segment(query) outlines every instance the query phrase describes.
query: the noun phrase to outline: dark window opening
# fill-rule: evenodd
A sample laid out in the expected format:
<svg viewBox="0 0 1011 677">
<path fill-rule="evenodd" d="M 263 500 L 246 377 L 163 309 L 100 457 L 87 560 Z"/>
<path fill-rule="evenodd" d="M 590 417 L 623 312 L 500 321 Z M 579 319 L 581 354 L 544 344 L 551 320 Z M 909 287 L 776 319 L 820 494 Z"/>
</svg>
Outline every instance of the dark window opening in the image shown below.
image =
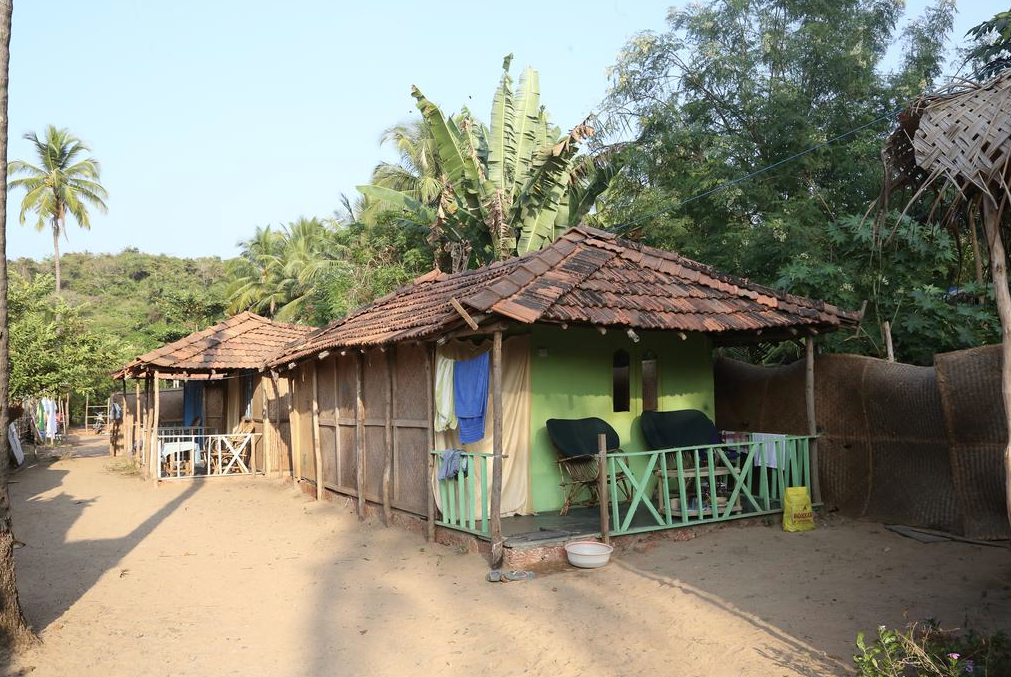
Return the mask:
<svg viewBox="0 0 1011 677">
<path fill-rule="evenodd" d="M 612 390 L 613 412 L 630 411 L 630 361 L 629 354 L 623 350 L 618 350 L 613 354 L 612 373 L 613 386 Z"/>
<path fill-rule="evenodd" d="M 642 405 L 643 411 L 656 411 L 658 407 L 658 371 L 657 358 L 651 351 L 647 351 L 643 356 L 641 361 L 642 381 Z"/>
</svg>

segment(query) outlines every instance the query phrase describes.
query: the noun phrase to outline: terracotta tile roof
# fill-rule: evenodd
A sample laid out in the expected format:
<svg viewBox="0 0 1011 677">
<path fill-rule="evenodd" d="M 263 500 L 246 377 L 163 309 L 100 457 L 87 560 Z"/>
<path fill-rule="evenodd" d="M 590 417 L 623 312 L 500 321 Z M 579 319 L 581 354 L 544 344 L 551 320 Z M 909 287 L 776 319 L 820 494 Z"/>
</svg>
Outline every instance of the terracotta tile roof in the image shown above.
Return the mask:
<svg viewBox="0 0 1011 677">
<path fill-rule="evenodd" d="M 318 331 L 270 362 L 276 366 L 333 347 L 383 344 L 433 337 L 462 324 L 461 316 L 449 305 L 454 297 L 473 314 L 499 315 L 523 323 L 546 322 L 719 334 L 724 337 L 800 327 L 829 331 L 859 322 L 859 313 L 847 312 L 823 302 L 795 296 L 719 272 L 706 265 L 596 229 L 583 226 L 571 229 L 544 250 L 455 275 L 433 272 Z"/>
<path fill-rule="evenodd" d="M 158 370 L 169 373 L 177 373 L 187 371 L 200 372 L 257 369 L 287 346 L 304 338 L 313 331 L 312 327 L 278 323 L 250 312 L 242 312 L 202 331 L 196 332 L 138 357 L 114 374 L 114 378 L 120 378 L 129 373 Z"/>
</svg>

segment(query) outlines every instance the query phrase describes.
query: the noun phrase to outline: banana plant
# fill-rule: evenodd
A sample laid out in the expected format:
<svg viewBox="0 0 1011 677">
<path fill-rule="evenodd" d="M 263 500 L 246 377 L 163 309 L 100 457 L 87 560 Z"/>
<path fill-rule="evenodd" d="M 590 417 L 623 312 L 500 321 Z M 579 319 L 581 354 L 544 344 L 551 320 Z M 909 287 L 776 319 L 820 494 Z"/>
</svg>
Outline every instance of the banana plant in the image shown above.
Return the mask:
<svg viewBox="0 0 1011 677">
<path fill-rule="evenodd" d="M 579 154 L 580 146 L 595 130 L 585 121 L 566 134 L 553 124 L 541 103 L 538 72 L 529 67 L 524 70 L 514 93 L 509 54 L 503 61 L 503 74 L 492 100 L 491 125 L 483 125 L 466 107 L 456 116 L 447 116 L 415 86 L 411 91 L 434 142 L 443 188 L 438 201 L 427 205 L 390 187 L 373 184 L 357 187 L 367 200 L 379 201 L 402 212 L 411 221 L 426 224 L 451 243 L 463 241 L 481 264 L 540 249 L 586 215 L 620 169 L 620 154 L 597 158 Z"/>
</svg>

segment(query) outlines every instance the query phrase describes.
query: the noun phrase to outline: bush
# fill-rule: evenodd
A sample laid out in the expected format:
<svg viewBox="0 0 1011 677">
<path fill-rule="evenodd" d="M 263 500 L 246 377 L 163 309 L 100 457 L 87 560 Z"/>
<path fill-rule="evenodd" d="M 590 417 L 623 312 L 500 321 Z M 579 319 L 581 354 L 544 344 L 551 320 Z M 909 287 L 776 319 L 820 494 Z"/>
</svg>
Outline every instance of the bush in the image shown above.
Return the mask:
<svg viewBox="0 0 1011 677">
<path fill-rule="evenodd" d="M 864 633 L 858 633 L 856 644 L 858 652 L 853 658 L 857 673 L 861 677 L 975 677 L 993 677 L 1011 675 L 1011 647 L 1006 636 L 1000 632 L 991 635 L 979 634 L 974 631 L 942 630 L 934 620 L 923 624 L 912 623 L 903 632 L 879 626 L 876 640 L 867 644 Z"/>
</svg>

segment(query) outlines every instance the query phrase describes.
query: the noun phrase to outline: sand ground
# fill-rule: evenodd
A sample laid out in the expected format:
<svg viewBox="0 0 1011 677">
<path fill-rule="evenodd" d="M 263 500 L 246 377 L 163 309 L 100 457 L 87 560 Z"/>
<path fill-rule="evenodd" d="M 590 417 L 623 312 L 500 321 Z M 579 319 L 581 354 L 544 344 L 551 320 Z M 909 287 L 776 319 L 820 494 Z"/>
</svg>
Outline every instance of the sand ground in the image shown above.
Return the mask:
<svg viewBox="0 0 1011 677">
<path fill-rule="evenodd" d="M 947 626 L 1011 629 L 1011 557 L 1008 550 L 957 543 L 923 544 L 900 537 L 875 524 L 832 519 L 808 534 L 788 534 L 769 526 L 730 527 L 684 542 L 659 542 L 621 556 L 601 571 L 568 570 L 525 582 L 490 584 L 482 581 L 487 568 L 482 556 L 424 542 L 421 536 L 373 523 L 359 524 L 340 502 L 316 503 L 292 487 L 276 481 L 233 478 L 154 485 L 109 469 L 110 461 L 94 443 L 74 457 L 18 471 L 11 486 L 16 534 L 27 545 L 17 551 L 19 584 L 26 613 L 45 643 L 0 671 L 42 677 L 132 676 L 473 675 L 845 675 L 856 632 L 911 619 L 935 618 Z"/>
</svg>

